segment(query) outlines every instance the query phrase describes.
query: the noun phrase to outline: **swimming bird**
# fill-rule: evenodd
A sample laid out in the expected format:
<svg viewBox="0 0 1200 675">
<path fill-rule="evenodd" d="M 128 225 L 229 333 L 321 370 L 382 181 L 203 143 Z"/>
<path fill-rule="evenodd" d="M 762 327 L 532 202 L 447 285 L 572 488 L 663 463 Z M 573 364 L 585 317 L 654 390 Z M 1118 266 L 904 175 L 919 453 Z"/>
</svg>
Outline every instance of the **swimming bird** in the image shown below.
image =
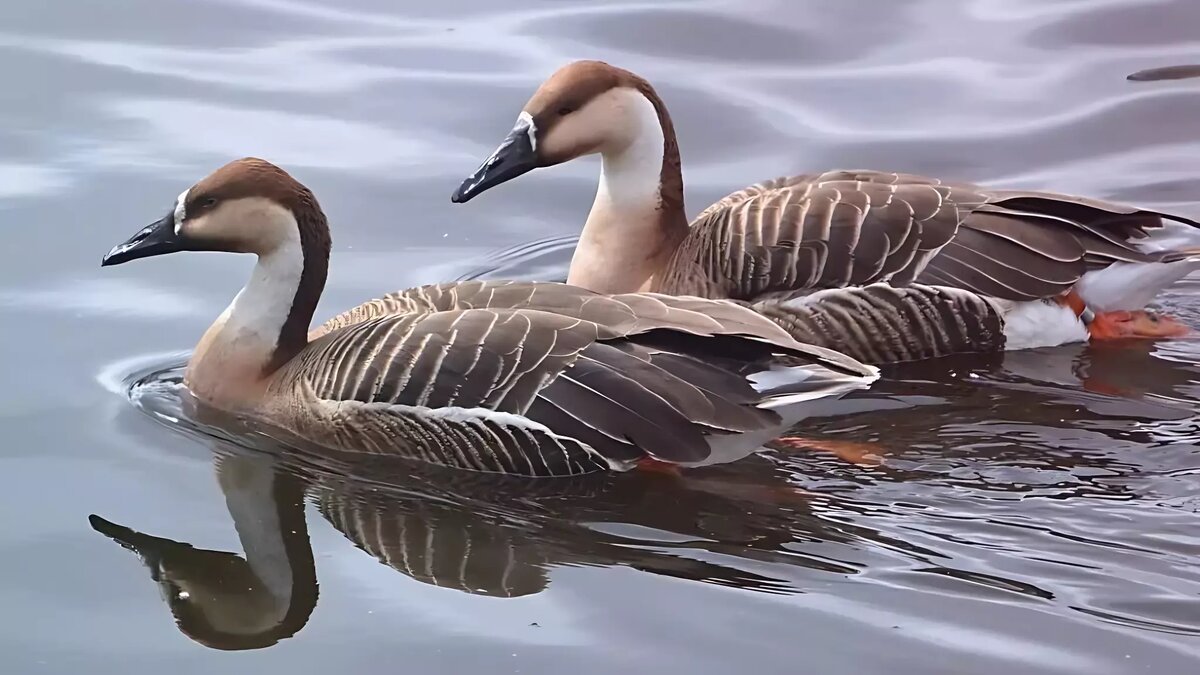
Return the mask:
<svg viewBox="0 0 1200 675">
<path fill-rule="evenodd" d="M 643 293 L 607 295 L 560 283 L 477 281 L 428 285 L 389 294 L 348 310 L 310 332 L 309 326 L 326 281 L 331 243 L 327 219 L 312 192 L 282 169 L 262 159 L 244 158 L 223 166 L 182 193 L 164 216 L 112 249 L 101 262 L 106 266 L 182 251 L 219 251 L 255 254 L 257 262 L 247 284 L 201 338 L 186 366 L 183 383 L 197 400 L 216 409 L 258 419 L 328 448 L 406 456 L 456 468 L 537 476 L 559 476 L 629 468 L 652 462 L 691 466 L 730 461 L 755 450 L 808 413 L 818 401 L 866 387 L 878 377 L 878 370 L 833 351 L 799 343 L 762 315 L 731 302 Z"/>
<path fill-rule="evenodd" d="M 643 291 L 739 300 L 770 316 L 799 340 L 828 346 L 870 363 L 905 361 L 950 353 L 1049 346 L 1076 341 L 1179 336 L 1189 331 L 1183 323 L 1145 309 L 1162 289 L 1200 267 L 1200 224 L 1188 218 L 1104 201 L 1048 192 L 996 189 L 911 174 L 876 171 L 834 171 L 779 177 L 739 190 L 710 205 L 689 223 L 685 213 L 679 146 L 665 103 L 645 78 L 600 61 L 577 61 L 560 68 L 534 92 L 505 140 L 451 196 L 459 204 L 534 169 L 597 153 L 602 159 L 598 189 L 570 265 L 567 282 L 604 293 Z"/>
</svg>

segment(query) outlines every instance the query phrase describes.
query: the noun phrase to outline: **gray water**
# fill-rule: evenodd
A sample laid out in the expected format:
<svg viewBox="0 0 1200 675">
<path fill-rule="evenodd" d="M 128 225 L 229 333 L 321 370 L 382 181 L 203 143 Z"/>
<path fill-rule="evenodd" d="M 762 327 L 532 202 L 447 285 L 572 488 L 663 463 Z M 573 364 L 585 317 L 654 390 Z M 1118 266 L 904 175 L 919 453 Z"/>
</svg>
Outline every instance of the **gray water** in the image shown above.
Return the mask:
<svg viewBox="0 0 1200 675">
<path fill-rule="evenodd" d="M 1146 68 L 1200 62 L 1200 5 L 1193 0 L 995 0 L 644 2 L 446 0 L 418 5 L 377 0 L 42 1 L 0 3 L 0 300 L 6 329 L 0 337 L 0 481 L 0 663 L 6 673 L 416 672 L 547 673 L 1194 673 L 1200 664 L 1200 433 L 1195 341 L 1101 348 L 1078 346 L 903 368 L 804 433 L 818 439 L 875 443 L 884 456 L 880 466 L 858 466 L 821 452 L 774 453 L 676 480 L 630 475 L 551 487 L 488 482 L 403 467 L 321 462 L 247 451 L 130 404 L 130 378 L 178 362 L 243 283 L 252 261 L 233 255 L 183 254 L 100 270 L 102 253 L 165 211 L 179 191 L 231 158 L 255 154 L 282 165 L 315 190 L 333 223 L 335 250 L 319 320 L 389 289 L 470 276 L 560 278 L 594 190 L 595 161 L 540 171 L 459 207 L 448 196 L 509 129 L 521 105 L 544 77 L 571 58 L 603 58 L 655 81 L 676 120 L 691 214 L 728 192 L 778 174 L 834 168 L 875 168 L 1087 194 L 1200 216 L 1200 79 L 1129 83 L 1125 75 Z M 194 551 L 243 552 L 214 468 L 264 466 L 280 488 L 275 504 L 310 552 L 295 570 L 309 602 L 277 642 L 236 651 L 172 613 L 145 563 L 93 528 L 90 514 L 175 544 L 167 576 L 237 564 Z M 1200 327 L 1196 283 L 1186 280 L 1164 299 L 1165 309 Z"/>
</svg>

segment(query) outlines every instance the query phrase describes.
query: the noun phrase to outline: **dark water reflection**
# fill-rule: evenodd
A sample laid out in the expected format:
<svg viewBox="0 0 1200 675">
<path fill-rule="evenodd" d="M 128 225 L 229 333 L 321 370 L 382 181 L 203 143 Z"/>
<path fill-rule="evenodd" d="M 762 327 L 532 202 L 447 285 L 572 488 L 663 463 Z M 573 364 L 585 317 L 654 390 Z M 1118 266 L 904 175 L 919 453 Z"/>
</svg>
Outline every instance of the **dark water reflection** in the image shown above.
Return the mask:
<svg viewBox="0 0 1200 675">
<path fill-rule="evenodd" d="M 335 254 L 320 319 L 388 289 L 470 276 L 562 278 L 575 232 L 593 198 L 595 162 L 536 173 L 461 207 L 447 197 L 503 132 L 538 81 L 568 58 L 605 58 L 652 77 L 671 107 L 683 150 L 690 213 L 745 183 L 779 174 L 837 167 L 907 170 L 992 183 L 1073 191 L 1199 214 L 1200 92 L 1191 64 L 1200 63 L 1200 5 L 1191 0 L 909 0 L 902 2 L 571 2 L 454 0 L 403 6 L 381 0 L 208 0 L 0 4 L 0 198 L 0 303 L 9 328 L 1 334 L 0 449 L 0 651 L 5 672 L 446 672 L 1077 673 L 1191 673 L 1200 662 L 1200 342 L 1064 348 L 895 368 L 876 389 L 849 398 L 802 431 L 818 441 L 874 443 L 882 462 L 855 466 L 824 452 L 780 451 L 684 477 L 622 476 L 538 485 L 325 454 L 252 435 L 235 445 L 184 408 L 173 389 L 143 385 L 131 406 L 126 378 L 175 362 L 237 291 L 250 264 L 231 256 L 195 255 L 100 271 L 98 259 L 116 240 L 161 213 L 182 187 L 235 155 L 273 158 L 313 187 L 334 222 Z M 1195 280 L 1164 297 L 1163 307 L 1200 327 Z M 104 534 L 137 548 L 144 565 Z"/>
</svg>

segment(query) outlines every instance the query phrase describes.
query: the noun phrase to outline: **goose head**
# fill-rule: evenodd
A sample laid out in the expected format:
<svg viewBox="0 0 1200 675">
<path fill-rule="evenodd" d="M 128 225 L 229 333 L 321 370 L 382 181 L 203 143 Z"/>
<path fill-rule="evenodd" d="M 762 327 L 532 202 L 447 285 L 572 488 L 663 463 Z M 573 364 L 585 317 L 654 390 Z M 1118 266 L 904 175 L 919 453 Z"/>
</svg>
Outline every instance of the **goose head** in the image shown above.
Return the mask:
<svg viewBox="0 0 1200 675">
<path fill-rule="evenodd" d="M 499 146 L 453 194 L 452 202 L 462 203 L 493 187 L 518 177 L 536 168 L 552 166 L 589 154 L 602 154 L 607 161 L 634 153 L 658 179 L 664 156 L 664 130 L 674 139 L 665 108 L 649 83 L 635 74 L 600 61 L 576 61 L 559 69 L 540 86 L 522 109 L 513 128 Z M 645 152 L 638 152 L 640 141 L 645 141 Z"/>
<path fill-rule="evenodd" d="M 218 408 L 240 408 L 260 400 L 266 380 L 308 343 L 308 328 L 326 282 L 331 239 L 326 220 L 313 194 L 281 168 L 258 158 L 245 158 L 228 163 L 180 194 L 166 215 L 111 249 L 102 262 L 102 267 L 180 251 L 219 251 L 256 254 L 258 261 L 249 282 L 204 335 L 189 362 L 184 381 L 195 395 Z"/>
<path fill-rule="evenodd" d="M 313 227 L 312 212 L 320 210 L 311 192 L 279 167 L 260 159 L 244 158 L 226 164 L 180 194 L 164 216 L 111 249 L 102 259 L 102 266 L 116 265 L 138 259 L 182 251 L 220 251 L 266 255 L 292 244 L 306 243 L 315 248 L 328 248 L 328 232 L 321 217 L 321 227 Z"/>
</svg>

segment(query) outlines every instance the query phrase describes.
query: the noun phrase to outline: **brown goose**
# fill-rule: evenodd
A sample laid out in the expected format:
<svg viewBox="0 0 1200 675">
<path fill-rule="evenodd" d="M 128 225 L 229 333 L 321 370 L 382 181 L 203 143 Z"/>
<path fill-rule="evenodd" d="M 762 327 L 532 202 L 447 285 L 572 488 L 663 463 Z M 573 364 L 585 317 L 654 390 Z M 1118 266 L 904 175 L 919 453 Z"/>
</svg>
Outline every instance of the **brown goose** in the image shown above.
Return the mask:
<svg viewBox="0 0 1200 675">
<path fill-rule="evenodd" d="M 733 193 L 707 208 L 689 224 L 684 208 L 679 149 L 665 104 L 646 79 L 598 61 L 578 61 L 559 69 L 532 95 L 504 143 L 456 190 L 451 200 L 460 203 L 531 170 L 598 153 L 603 157 L 599 186 L 570 267 L 567 282 L 609 294 L 642 290 L 744 301 L 775 319 L 801 341 L 838 345 L 839 351 L 872 362 L 907 360 L 957 351 L 1045 346 L 1089 339 L 1173 336 L 1188 331 L 1181 323 L 1143 311 L 1158 292 L 1200 266 L 1200 233 L 1191 219 L 1101 201 L 1043 192 L 999 190 L 912 175 L 871 171 L 836 171 L 776 178 Z M 822 311 L 834 320 L 813 321 L 809 315 L 824 302 L 837 306 Z"/>
<path fill-rule="evenodd" d="M 248 158 L 229 163 L 181 194 L 168 214 L 114 248 L 104 257 L 103 266 L 190 249 L 253 253 L 259 260 L 247 285 L 201 339 L 186 367 L 184 383 L 198 400 L 215 408 L 258 418 L 330 448 L 407 456 L 462 469 L 545 476 L 628 469 L 646 460 L 691 466 L 732 460 L 751 452 L 810 411 L 814 402 L 870 385 L 879 371 L 833 351 L 799 343 L 761 315 L 730 302 L 649 294 L 604 295 L 564 284 L 474 282 L 439 284 L 391 294 L 346 312 L 309 334 L 309 325 L 326 280 L 331 239 L 325 217 L 312 193 L 281 169 L 261 159 Z"/>
</svg>

